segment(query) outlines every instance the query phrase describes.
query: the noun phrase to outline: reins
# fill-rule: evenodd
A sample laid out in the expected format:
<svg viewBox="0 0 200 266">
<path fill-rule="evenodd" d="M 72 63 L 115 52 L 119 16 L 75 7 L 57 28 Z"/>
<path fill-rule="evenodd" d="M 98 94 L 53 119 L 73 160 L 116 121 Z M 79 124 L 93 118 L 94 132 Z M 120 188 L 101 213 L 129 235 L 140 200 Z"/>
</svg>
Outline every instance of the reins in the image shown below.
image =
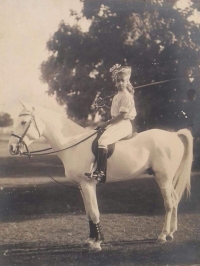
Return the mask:
<svg viewBox="0 0 200 266">
<path fill-rule="evenodd" d="M 52 179 L 52 180 L 60 185 L 64 186 L 64 187 L 76 190 L 81 190 L 81 188 L 80 187 L 76 188 L 78 187 L 74 187 L 67 185 L 66 185 L 58 181 L 48 174 L 46 173 L 47 176 Z M 32 158 L 35 162 L 36 163 L 38 162 L 34 159 L 36 158 L 31 157 L 31 160 Z M 29 158 L 30 160 L 30 157 Z"/>
<path fill-rule="evenodd" d="M 96 130 L 95 132 L 84 139 L 66 148 L 56 151 L 50 152 L 51 153 L 37 154 L 34 155 L 46 155 L 55 153 L 63 151 L 71 148 L 78 145 L 83 142 L 90 138 L 96 134 L 97 134 L 99 130 Z M 82 190 L 79 186 L 78 188 L 76 187 L 69 186 L 62 183 L 58 181 L 48 174 L 47 175 L 48 177 L 52 179 L 52 180 L 60 185 L 64 186 L 64 187 L 72 189 L 81 191 Z M 30 152 L 28 151 L 21 154 L 22 155 L 26 155 L 30 158 L 28 159 L 32 158 L 37 164 L 37 162 L 31 155 L 31 154 L 36 153 L 38 152 L 48 150 L 53 148 L 46 148 L 48 149 L 41 150 Z M 26 147 L 28 146 L 25 143 Z M 14 134 L 13 135 L 14 137 Z"/>
<path fill-rule="evenodd" d="M 95 132 L 84 139 L 70 146 L 59 150 L 46 153 L 39 154 L 35 154 L 35 156 L 39 156 L 53 154 L 64 151 L 65 150 L 69 149 L 76 146 L 90 138 L 98 133 L 98 130 L 96 131 Z M 32 154 L 47 150 L 51 149 L 53 148 L 46 148 L 48 149 L 41 150 L 30 152 L 24 152 L 20 155 L 27 155 L 31 156 Z"/>
<path fill-rule="evenodd" d="M 20 152 L 20 155 L 25 155 L 29 157 L 29 159 L 32 158 L 37 164 L 37 162 L 33 156 L 31 155 L 37 155 L 39 156 L 53 154 L 69 149 L 78 145 L 87 140 L 98 133 L 99 130 L 97 130 L 92 134 L 78 142 L 68 147 L 55 151 L 39 154 L 34 154 L 36 153 L 49 150 L 53 148 L 48 148 L 40 150 L 30 152 L 26 144 L 23 139 L 28 131 L 32 122 L 33 121 L 34 121 L 36 128 L 39 134 L 39 138 L 41 136 L 40 132 L 36 123 L 34 115 L 31 113 L 27 113 L 25 114 L 21 114 L 20 116 L 30 115 L 31 117 L 31 118 L 22 136 L 18 136 L 17 134 L 13 133 L 10 135 L 19 139 L 18 145 L 19 147 L 21 143 L 22 144 L 25 146 L 26 150 L 26 152 Z M 80 186 L 79 188 L 66 185 L 56 180 L 51 176 L 48 174 L 46 175 L 49 177 L 55 182 L 65 187 L 77 190 L 81 190 Z"/>
<path fill-rule="evenodd" d="M 35 125 L 39 135 L 39 138 L 41 135 L 39 129 L 35 120 L 35 118 L 33 114 L 31 113 L 26 113 L 24 114 L 20 114 L 20 116 L 31 116 L 31 118 L 22 136 L 18 136 L 17 134 L 13 133 L 10 135 L 19 139 L 18 145 L 19 147 L 21 143 L 22 144 L 26 147 L 26 152 L 20 152 L 20 155 L 25 155 L 29 157 L 31 157 L 31 155 L 39 156 L 53 154 L 64 151 L 65 150 L 69 149 L 76 146 L 90 138 L 98 133 L 98 130 L 97 130 L 92 134 L 80 141 L 68 147 L 58 150 L 50 152 L 45 153 L 35 154 L 41 152 L 53 149 L 51 147 L 49 148 L 44 149 L 30 152 L 26 144 L 23 140 L 31 125 L 32 121 L 34 121 Z"/>
</svg>

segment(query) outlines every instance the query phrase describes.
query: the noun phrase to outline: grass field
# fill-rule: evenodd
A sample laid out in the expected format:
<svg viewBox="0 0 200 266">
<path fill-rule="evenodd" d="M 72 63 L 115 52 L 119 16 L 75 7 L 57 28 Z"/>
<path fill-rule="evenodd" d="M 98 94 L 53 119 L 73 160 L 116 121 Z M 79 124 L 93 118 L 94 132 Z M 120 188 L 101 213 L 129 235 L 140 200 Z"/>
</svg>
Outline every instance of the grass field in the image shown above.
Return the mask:
<svg viewBox="0 0 200 266">
<path fill-rule="evenodd" d="M 198 172 L 192 174 L 192 194 L 189 201 L 183 199 L 180 204 L 178 218 L 178 231 L 175 235 L 174 242 L 162 245 L 156 244 L 156 239 L 162 228 L 164 219 L 164 211 L 163 200 L 154 178 L 144 178 L 125 182 L 111 183 L 99 186 L 97 190 L 101 221 L 105 236 L 102 252 L 94 254 L 84 248 L 83 244 L 89 233 L 88 225 L 80 192 L 55 183 L 48 175 L 52 175 L 57 180 L 66 185 L 63 166 L 56 156 L 37 157 L 37 162 L 24 157 L 12 156 L 8 154 L 6 141 L 0 141 L 0 237 L 1 241 L 0 248 L 0 266 L 7 266 L 36 266 L 74 266 L 113 265 L 127 266 L 131 265 L 160 266 L 164 265 L 189 266 L 200 263 L 200 176 Z"/>
</svg>

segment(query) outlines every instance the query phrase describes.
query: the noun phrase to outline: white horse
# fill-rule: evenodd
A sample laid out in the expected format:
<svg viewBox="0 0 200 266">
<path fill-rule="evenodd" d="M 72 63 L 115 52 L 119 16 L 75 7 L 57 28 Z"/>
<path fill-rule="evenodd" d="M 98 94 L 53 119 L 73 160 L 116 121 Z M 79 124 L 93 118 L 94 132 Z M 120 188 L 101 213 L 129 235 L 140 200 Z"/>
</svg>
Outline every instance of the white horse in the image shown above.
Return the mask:
<svg viewBox="0 0 200 266">
<path fill-rule="evenodd" d="M 166 213 L 164 225 L 161 233 L 158 238 L 158 242 L 162 243 L 173 239 L 173 235 L 177 228 L 177 210 L 178 204 L 185 190 L 190 193 L 190 179 L 193 156 L 193 139 L 189 130 L 183 129 L 176 132 L 170 132 L 157 129 L 153 129 L 138 134 L 133 138 L 117 142 L 113 155 L 108 159 L 107 170 L 107 182 L 116 181 L 128 180 L 146 173 L 150 167 L 160 188 L 164 201 Z M 62 161 L 65 169 L 66 178 L 77 185 L 81 191 L 90 228 L 90 236 L 85 242 L 91 249 L 96 251 L 101 250 L 101 243 L 104 238 L 102 232 L 100 225 L 100 217 L 96 194 L 96 180 L 89 179 L 83 174 L 90 170 L 95 159 L 91 149 L 92 142 L 96 136 L 93 130 L 85 129 L 73 122 L 63 115 L 41 107 L 28 107 L 24 105 L 17 121 L 16 126 L 9 142 L 9 150 L 12 155 L 18 154 L 26 148 L 35 140 L 42 136 L 46 139 Z M 66 149 L 68 147 L 72 148 Z"/>
</svg>

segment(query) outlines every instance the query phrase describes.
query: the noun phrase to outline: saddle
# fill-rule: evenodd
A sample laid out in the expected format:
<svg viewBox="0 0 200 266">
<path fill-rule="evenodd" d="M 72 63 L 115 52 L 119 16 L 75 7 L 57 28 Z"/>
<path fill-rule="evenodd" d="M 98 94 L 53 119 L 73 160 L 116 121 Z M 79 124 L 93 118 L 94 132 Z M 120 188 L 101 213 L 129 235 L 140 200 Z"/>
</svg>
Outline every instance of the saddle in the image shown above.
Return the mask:
<svg viewBox="0 0 200 266">
<path fill-rule="evenodd" d="M 102 129 L 98 131 L 97 135 L 92 144 L 92 147 L 91 148 L 93 153 L 95 157 L 95 161 L 97 160 L 98 150 L 98 141 L 101 136 L 105 131 L 107 129 Z M 115 149 L 115 143 L 108 145 L 108 150 L 107 159 L 111 157 Z M 119 140 L 119 141 L 123 140 L 127 140 L 132 138 L 136 136 L 137 134 L 136 132 L 132 132 L 131 134 L 126 137 Z"/>
<path fill-rule="evenodd" d="M 92 151 L 95 157 L 95 162 L 97 162 L 98 150 L 98 141 L 99 139 L 106 129 L 102 129 L 98 131 L 97 135 L 92 144 Z M 108 145 L 108 148 L 107 159 L 111 157 L 115 149 L 115 143 Z M 131 134 L 126 137 L 119 140 L 119 141 L 132 139 L 133 138 L 139 133 L 136 132 L 132 132 Z M 155 173 L 152 168 L 148 168 L 147 171 L 148 174 L 151 175 L 155 175 Z M 106 174 L 104 180 L 101 181 L 101 183 L 105 183 L 106 181 Z"/>
</svg>

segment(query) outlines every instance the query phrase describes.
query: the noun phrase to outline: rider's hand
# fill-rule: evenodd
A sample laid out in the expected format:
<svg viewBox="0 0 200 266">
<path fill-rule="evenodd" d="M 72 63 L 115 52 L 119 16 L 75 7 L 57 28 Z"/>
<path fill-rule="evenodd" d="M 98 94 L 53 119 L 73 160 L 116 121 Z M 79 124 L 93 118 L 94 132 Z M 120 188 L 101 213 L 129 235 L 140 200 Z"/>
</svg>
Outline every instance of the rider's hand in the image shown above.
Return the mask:
<svg viewBox="0 0 200 266">
<path fill-rule="evenodd" d="M 109 120 L 105 122 L 100 125 L 100 128 L 104 129 L 110 124 L 109 121 Z"/>
<path fill-rule="evenodd" d="M 109 123 L 110 121 L 109 120 L 105 122 L 95 128 L 95 130 L 104 129 L 111 123 Z"/>
<path fill-rule="evenodd" d="M 94 130 L 98 130 L 102 127 L 99 126 L 101 125 L 97 126 Z"/>
</svg>

